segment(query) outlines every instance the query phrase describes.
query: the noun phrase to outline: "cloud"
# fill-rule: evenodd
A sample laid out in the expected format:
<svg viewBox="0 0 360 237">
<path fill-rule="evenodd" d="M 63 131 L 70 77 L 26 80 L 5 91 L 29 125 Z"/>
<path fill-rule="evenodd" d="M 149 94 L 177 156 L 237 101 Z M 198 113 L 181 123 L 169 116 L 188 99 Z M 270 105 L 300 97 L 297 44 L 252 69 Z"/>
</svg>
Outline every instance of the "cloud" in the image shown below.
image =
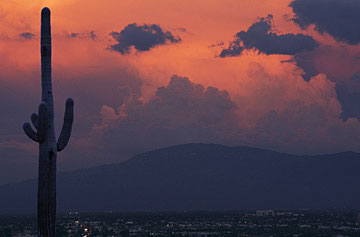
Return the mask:
<svg viewBox="0 0 360 237">
<path fill-rule="evenodd" d="M 345 83 L 338 83 L 336 86 L 336 90 L 338 99 L 342 105 L 342 113 L 341 117 L 345 120 L 349 119 L 350 118 L 358 118 L 360 121 L 360 82 L 359 77 L 360 73 L 359 72 L 354 74 L 354 75 L 350 80 Z"/>
<path fill-rule="evenodd" d="M 336 88 L 337 98 L 342 107 L 342 112 L 340 118 L 346 120 L 350 118 L 356 118 L 360 120 L 360 88 L 359 77 L 360 73 L 355 73 L 352 77 L 345 80 L 342 78 L 336 78 L 332 76 L 329 76 L 329 80 L 336 82 Z M 284 63 L 294 63 L 305 71 L 302 76 L 305 81 L 310 81 L 314 77 L 320 73 L 317 69 L 312 58 L 313 55 L 309 54 L 301 54 L 299 55 L 295 55 L 294 59 L 286 61 L 281 61 Z"/>
<path fill-rule="evenodd" d="M 222 57 L 229 57 L 238 56 L 245 50 L 253 49 L 259 51 L 259 53 L 264 53 L 269 55 L 274 54 L 290 55 L 294 55 L 306 51 L 310 51 L 318 47 L 318 43 L 310 36 L 302 34 L 291 34 L 293 33 L 279 35 L 271 32 L 272 28 L 272 22 L 273 16 L 269 14 L 266 18 L 262 18 L 257 22 L 250 26 L 247 31 L 243 31 L 239 32 L 235 35 L 235 40 L 232 41 L 227 49 L 222 50 L 219 56 Z"/>
<path fill-rule="evenodd" d="M 295 15 L 293 21 L 302 28 L 305 29 L 314 23 L 315 27 L 315 30 L 321 33 L 327 33 L 332 36 L 337 40 L 353 45 L 360 43 L 360 25 L 358 24 L 360 20 L 360 1 L 356 0 L 294 0 L 289 4 Z"/>
<path fill-rule="evenodd" d="M 95 40 L 96 36 L 95 32 L 94 31 L 90 31 L 89 34 L 90 38 L 93 40 Z"/>
<path fill-rule="evenodd" d="M 132 155 L 145 150 L 152 149 L 169 145 L 194 142 L 216 142 L 226 134 L 231 134 L 236 123 L 236 114 L 237 106 L 230 98 L 228 93 L 213 87 L 204 87 L 200 84 L 193 83 L 187 78 L 174 75 L 167 86 L 158 88 L 155 94 L 148 103 L 141 102 L 138 97 L 133 96 L 128 101 L 126 106 L 114 109 L 108 106 L 104 105 L 100 113 L 102 122 L 96 125 L 90 137 L 96 140 L 91 143 L 101 144 L 99 154 L 105 154 L 102 156 L 113 160 L 113 154 Z"/>
<path fill-rule="evenodd" d="M 183 32 L 187 32 L 187 29 L 183 27 L 178 27 L 177 30 Z"/>
<path fill-rule="evenodd" d="M 350 81 L 357 83 L 360 83 L 360 72 L 356 72 L 350 79 Z"/>
<path fill-rule="evenodd" d="M 115 44 L 110 46 L 110 49 L 118 52 L 124 55 L 130 53 L 132 45 L 137 51 L 148 51 L 153 48 L 159 45 L 164 45 L 168 43 L 177 43 L 181 41 L 181 38 L 173 36 L 171 32 L 163 30 L 160 26 L 155 24 L 149 25 L 146 24 L 142 25 L 138 25 L 135 23 L 126 26 L 122 31 L 118 32 L 113 32 L 109 34 L 118 42 Z"/>
<path fill-rule="evenodd" d="M 305 81 L 309 81 L 314 77 L 320 73 L 326 74 L 329 80 L 336 83 L 336 89 L 337 97 L 342 107 L 342 111 L 341 118 L 345 120 L 352 118 L 360 119 L 360 80 L 359 65 L 356 61 L 356 49 L 353 49 L 353 46 L 332 46 L 322 45 L 313 51 L 297 54 L 290 60 L 284 61 L 282 62 L 294 63 L 304 71 L 303 77 Z"/>
<path fill-rule="evenodd" d="M 305 52 L 294 55 L 294 57 L 293 58 L 289 60 L 284 60 L 280 62 L 283 63 L 294 63 L 300 68 L 304 71 L 304 72 L 302 76 L 305 81 L 310 81 L 312 77 L 314 77 L 320 73 L 317 69 L 315 65 L 313 60 L 314 52 L 312 51 L 308 52 Z"/>
<path fill-rule="evenodd" d="M 116 53 L 105 52 L 103 48 L 119 42 L 112 39 L 113 43 L 107 43 L 103 40 L 66 39 L 63 32 L 77 33 L 86 32 L 90 17 L 84 15 L 82 22 L 75 22 L 74 31 L 69 31 L 68 21 L 57 24 L 56 44 L 53 48 L 56 61 L 53 66 L 57 135 L 61 127 L 64 109 L 64 102 L 69 95 L 75 98 L 75 114 L 74 129 L 69 146 L 59 157 L 59 170 L 80 168 L 99 164 L 120 162 L 139 152 L 153 148 L 189 142 L 210 142 L 228 145 L 247 145 L 294 153 L 326 153 L 348 150 L 359 151 L 358 120 L 349 119 L 345 122 L 337 118 L 341 115 L 341 107 L 334 93 L 334 84 L 325 75 L 306 82 L 300 78 L 301 69 L 290 63 L 282 64 L 278 62 L 294 57 L 281 55 L 247 54 L 234 60 L 230 58 L 221 59 L 213 57 L 214 48 L 208 49 L 209 44 L 222 41 L 221 35 L 227 34 L 227 29 L 246 24 L 233 33 L 247 29 L 253 22 L 246 22 L 253 13 L 238 14 L 233 8 L 232 17 L 220 21 L 208 15 L 208 8 L 203 11 L 212 23 L 210 28 L 200 28 L 197 12 L 192 18 L 194 26 L 188 18 L 186 25 L 180 22 L 183 17 L 165 24 L 170 25 L 185 25 L 194 35 L 187 34 L 171 28 L 165 28 L 174 34 L 189 38 L 186 44 L 179 44 L 173 47 L 159 47 L 151 53 L 142 53 L 135 57 L 121 57 Z M 0 138 L 5 142 L 12 141 L 29 142 L 21 129 L 22 122 L 29 121 L 30 114 L 36 111 L 41 96 L 38 44 L 32 39 L 26 45 L 20 40 L 19 33 L 38 29 L 38 15 L 33 15 L 30 26 L 26 27 L 19 23 L 6 26 L 5 31 L 14 41 L 3 42 L 7 45 L 1 53 L 3 68 L 1 75 L 1 103 L 4 116 L 1 116 Z M 110 22 L 125 26 L 117 29 L 103 17 L 94 25 L 97 34 L 115 29 L 119 32 L 127 25 L 127 17 L 120 17 Z M 173 73 L 190 76 L 189 82 L 183 83 L 185 88 L 204 87 L 201 93 L 181 93 L 180 81 L 169 87 L 169 78 Z M 352 71 L 342 65 L 350 64 L 341 57 L 324 54 L 322 64 L 335 69 L 335 60 L 344 71 Z M 7 148 L 1 148 L 0 158 L 16 153 Z M 259 1 L 261 8 L 260 16 L 266 16 L 267 11 L 263 2 Z M 325 72 L 319 65 L 320 60 L 311 56 L 319 72 Z M 204 94 L 215 91 L 214 102 Z M 20 168 L 36 170 L 28 167 L 27 163 L 18 162 Z M 225 95 L 221 96 L 223 89 L 230 93 L 227 100 Z M 36 165 L 37 150 L 31 157 Z M 10 162 L 6 169 L 15 172 Z M 163 25 L 167 15 L 158 20 Z M 155 15 L 150 11 L 143 9 L 145 14 Z M 131 52 L 135 52 L 133 43 L 129 47 Z M 255 3 L 249 3 L 247 9 Z M 31 143 L 36 150 L 36 143 Z M 27 97 L 19 96 L 26 93 Z"/>
<path fill-rule="evenodd" d="M 90 39 L 95 40 L 96 36 L 95 32 L 93 31 L 89 31 L 91 32 L 84 32 L 78 33 L 74 32 L 67 35 L 70 38 L 88 39 Z"/>
<path fill-rule="evenodd" d="M 223 42 L 216 42 L 218 43 L 214 43 L 208 46 L 210 48 L 223 46 L 226 44 Z"/>
<path fill-rule="evenodd" d="M 32 38 L 36 35 L 29 32 L 23 32 L 25 33 L 21 33 L 20 36 L 21 38 L 26 39 L 34 39 Z"/>
<path fill-rule="evenodd" d="M 246 131 L 248 141 L 261 147 L 265 147 L 277 150 L 284 149 L 288 152 L 293 153 L 330 153 L 348 150 L 359 151 L 358 145 L 360 141 L 357 134 L 360 132 L 360 122 L 356 119 L 350 119 L 345 122 L 339 119 L 342 113 L 341 106 L 338 100 L 334 82 L 331 82 L 324 74 L 320 74 L 306 82 L 299 77 L 295 77 L 290 74 L 281 77 L 268 74 L 260 64 L 252 64 L 249 68 L 249 76 L 254 80 L 258 81 L 255 88 L 248 97 L 252 98 L 254 102 L 248 99 L 246 100 L 249 105 L 241 106 L 244 111 L 248 107 L 252 107 L 256 106 L 264 112 L 260 114 L 254 119 L 255 125 Z"/>
<path fill-rule="evenodd" d="M 140 152 L 171 145 L 194 142 L 215 143 L 230 145 L 245 145 L 265 148 L 299 154 L 329 153 L 347 150 L 359 151 L 358 145 L 360 141 L 357 135 L 360 131 L 360 122 L 351 118 L 345 122 L 340 119 L 341 107 L 336 95 L 335 84 L 321 74 L 306 82 L 299 76 L 290 75 L 278 76 L 270 75 L 259 63 L 249 63 L 248 76 L 251 82 L 243 90 L 247 92 L 236 99 L 231 97 L 227 91 L 191 82 L 188 78 L 173 75 L 167 86 L 159 87 L 154 95 L 145 103 L 138 96 L 130 94 L 127 102 L 117 107 L 112 107 L 105 105 L 101 108 L 99 116 L 101 121 L 93 127 L 92 131 L 86 138 L 78 140 L 75 146 L 89 152 L 93 156 L 101 156 L 103 161 L 109 163 L 124 159 Z"/>
<path fill-rule="evenodd" d="M 265 148 L 294 153 L 327 153 L 348 150 L 358 151 L 360 124 L 352 119 L 344 122 L 337 118 L 341 115 L 341 107 L 336 97 L 335 85 L 323 75 L 306 82 L 290 71 L 282 76 L 270 74 L 261 64 L 250 62 L 247 75 L 248 79 L 242 84 L 242 92 L 234 92 L 230 95 L 227 91 L 210 86 L 206 87 L 191 81 L 187 77 L 173 76 L 166 86 L 159 87 L 147 102 L 142 101 L 140 87 L 141 81 L 128 73 L 120 74 L 123 70 L 112 72 L 108 74 L 96 74 L 92 72 L 81 77 L 71 75 L 63 78 L 54 85 L 56 90 L 57 128 L 62 124 L 63 102 L 67 95 L 75 96 L 76 112 L 74 131 L 69 147 L 60 155 L 59 169 L 72 169 L 100 164 L 120 162 L 140 152 L 156 148 L 177 144 L 194 142 L 217 143 L 228 145 L 245 145 Z M 14 115 L 8 114 L 3 124 L 8 124 L 8 120 L 18 119 L 17 124 L 22 141 L 27 141 L 21 130 L 21 125 L 36 108 L 38 101 L 37 96 L 25 104 L 20 104 L 15 109 L 6 104 L 16 99 L 17 89 L 9 92 L 14 97 L 4 96 L 5 111 L 13 111 Z M 0 149 L 1 155 L 16 154 L 7 147 L 21 147 L 16 143 L 9 143 L 6 138 Z M 9 161 L 4 167 L 15 167 L 29 171 L 27 176 L 33 173 L 19 162 L 14 164 Z M 36 154 L 31 154 L 32 161 L 36 163 Z M 102 95 L 97 95 L 98 91 L 107 91 Z M 7 85 L 2 91 L 10 90 Z M 35 150 L 37 144 L 31 143 Z M 22 115 L 15 115 L 18 110 Z M 60 72 L 55 71 L 55 76 Z M 23 156 L 20 152 L 17 156 Z"/>
</svg>

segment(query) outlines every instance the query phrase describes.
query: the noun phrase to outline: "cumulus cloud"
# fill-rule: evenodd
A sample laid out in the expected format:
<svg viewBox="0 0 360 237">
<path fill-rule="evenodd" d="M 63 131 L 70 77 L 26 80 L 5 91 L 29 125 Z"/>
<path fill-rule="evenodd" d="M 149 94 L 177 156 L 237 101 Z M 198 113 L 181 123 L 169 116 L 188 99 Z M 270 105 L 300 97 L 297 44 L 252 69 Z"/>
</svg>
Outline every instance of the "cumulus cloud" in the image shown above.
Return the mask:
<svg viewBox="0 0 360 237">
<path fill-rule="evenodd" d="M 359 151 L 359 141 L 360 123 L 351 119 L 345 122 L 339 119 L 341 108 L 336 96 L 335 85 L 322 74 L 305 83 L 298 74 L 290 73 L 283 76 L 269 74 L 262 65 L 254 62 L 249 64 L 248 73 L 244 75 L 248 77 L 242 93 L 229 95 L 226 91 L 192 82 L 187 77 L 173 76 L 167 86 L 159 87 L 149 101 L 144 102 L 141 97 L 141 92 L 134 90 L 142 84 L 135 83 L 132 87 L 124 85 L 131 83 L 125 81 L 123 86 L 119 85 L 116 89 L 112 90 L 117 80 L 107 82 L 102 89 L 92 82 L 92 78 L 78 78 L 68 80 L 68 84 L 60 85 L 56 91 L 72 90 L 67 92 L 70 95 L 76 95 L 76 115 L 74 127 L 74 135 L 69 146 L 62 155 L 58 166 L 68 168 L 92 166 L 98 164 L 119 162 L 143 151 L 173 145 L 193 142 L 216 143 L 228 145 L 245 145 L 265 148 L 293 153 L 327 153 L 348 150 Z M 5 155 L 12 153 L 21 156 L 26 152 L 16 153 L 11 150 L 19 143 L 10 143 L 5 140 L 2 146 L 0 143 L 0 154 Z M 92 123 L 92 132 L 79 131 L 90 119 Z M 78 80 L 82 82 L 86 79 L 93 85 L 86 87 L 80 86 L 81 90 L 77 89 Z M 58 115 L 56 124 L 61 124 L 62 108 L 57 104 Z M 30 114 L 31 110 L 20 116 L 19 126 Z M 105 96 L 92 98 L 99 90 L 107 92 Z M 25 169 L 21 164 L 14 164 L 10 159 L 6 167 L 15 166 Z M 32 105 L 21 106 L 31 109 L 37 104 L 36 98 Z M 65 100 L 57 93 L 57 101 L 61 102 Z M 33 157 L 32 162 L 37 162 L 35 153 Z M 36 143 L 31 143 L 32 147 L 36 149 Z"/>
<path fill-rule="evenodd" d="M 354 60 L 354 56 L 348 52 L 352 50 L 341 47 L 337 47 L 321 46 L 317 49 L 310 52 L 306 52 L 295 55 L 292 60 L 282 61 L 285 62 L 294 63 L 304 71 L 303 77 L 305 81 L 309 81 L 314 77 L 320 73 L 326 74 L 329 80 L 336 83 L 336 89 L 337 97 L 342 107 L 341 118 L 345 120 L 352 118 L 360 119 L 360 77 L 360 73 L 355 71 L 358 66 Z"/>
<path fill-rule="evenodd" d="M 126 26 L 122 31 L 109 33 L 117 43 L 109 47 L 110 49 L 118 52 L 124 55 L 131 53 L 131 47 L 133 47 L 138 51 L 148 51 L 153 48 L 159 45 L 164 45 L 168 43 L 177 43 L 181 41 L 181 38 L 173 36 L 171 32 L 163 30 L 160 26 L 155 24 L 149 25 L 146 24 L 142 25 L 138 25 L 135 23 Z"/>
<path fill-rule="evenodd" d="M 282 77 L 269 74 L 260 64 L 252 63 L 249 68 L 249 77 L 258 82 L 252 92 L 249 87 L 249 99 L 245 98 L 249 105 L 240 106 L 246 113 L 241 115 L 254 120 L 255 125 L 246 130 L 247 141 L 250 141 L 250 145 L 255 144 L 261 147 L 265 147 L 276 150 L 284 150 L 291 153 L 330 153 L 348 150 L 359 151 L 359 144 L 360 140 L 357 134 L 360 132 L 360 122 L 356 119 L 350 119 L 345 122 L 339 118 L 342 112 L 341 105 L 338 100 L 334 82 L 330 81 L 324 74 L 320 74 L 306 82 L 299 77 L 291 74 Z M 261 109 L 259 116 L 252 116 L 247 107 L 254 107 L 256 104 L 256 109 Z M 252 98 L 255 102 L 250 102 Z"/>
<path fill-rule="evenodd" d="M 101 154 L 123 154 L 132 155 L 140 151 L 162 147 L 169 145 L 193 142 L 219 142 L 218 138 L 225 136 L 219 134 L 232 134 L 234 126 L 236 123 L 236 114 L 237 106 L 231 99 L 228 93 L 213 87 L 205 87 L 200 84 L 193 83 L 187 78 L 174 75 L 167 86 L 158 88 L 155 95 L 147 103 L 143 103 L 138 97 L 132 96 L 125 107 L 114 109 L 104 105 L 101 111 L 101 116 L 102 122 L 95 126 L 91 137 L 95 139 L 101 137 L 102 143 Z"/>
<path fill-rule="evenodd" d="M 36 35 L 29 32 L 24 32 L 20 34 L 20 37 L 24 39 L 31 39 Z"/>
<path fill-rule="evenodd" d="M 353 45 L 360 43 L 360 26 L 358 23 L 360 20 L 360 1 L 356 0 L 293 0 L 290 4 L 295 15 L 293 21 L 302 28 L 305 29 L 314 24 L 317 31 L 321 33 L 327 33 L 334 37 L 337 40 Z"/>
<path fill-rule="evenodd" d="M 306 83 L 300 76 L 290 75 L 281 77 L 269 74 L 259 63 L 249 63 L 248 76 L 252 82 L 245 86 L 243 94 L 235 100 L 226 92 L 210 86 L 206 88 L 202 85 L 191 82 L 188 78 L 174 75 L 167 86 L 159 87 L 153 97 L 146 103 L 142 102 L 140 98 L 131 94 L 125 105 L 114 107 L 104 105 L 100 111 L 101 122 L 95 125 L 91 133 L 86 139 L 78 141 L 77 145 L 90 148 L 92 154 L 101 154 L 102 159 L 108 162 L 126 158 L 139 152 L 171 145 L 194 142 L 215 143 L 230 145 L 245 145 L 265 148 L 293 153 L 308 154 L 337 152 L 347 150 L 359 151 L 359 138 L 356 134 L 360 132 L 360 122 L 350 119 L 345 122 L 340 119 L 341 107 L 336 95 L 335 84 L 321 74 Z M 119 155 L 114 159 L 114 153 Z"/>
<path fill-rule="evenodd" d="M 247 31 L 243 31 L 239 32 L 235 35 L 235 40 L 232 41 L 227 49 L 223 49 L 219 56 L 222 57 L 229 57 L 238 56 L 245 50 L 253 49 L 259 51 L 259 53 L 272 54 L 294 55 L 305 51 L 309 51 L 315 49 L 318 45 L 317 41 L 310 36 L 302 34 L 285 34 L 279 35 L 275 33 L 271 32 L 272 28 L 272 22 L 273 16 L 269 14 L 266 18 L 262 18 L 257 22 L 250 26 Z"/>
</svg>

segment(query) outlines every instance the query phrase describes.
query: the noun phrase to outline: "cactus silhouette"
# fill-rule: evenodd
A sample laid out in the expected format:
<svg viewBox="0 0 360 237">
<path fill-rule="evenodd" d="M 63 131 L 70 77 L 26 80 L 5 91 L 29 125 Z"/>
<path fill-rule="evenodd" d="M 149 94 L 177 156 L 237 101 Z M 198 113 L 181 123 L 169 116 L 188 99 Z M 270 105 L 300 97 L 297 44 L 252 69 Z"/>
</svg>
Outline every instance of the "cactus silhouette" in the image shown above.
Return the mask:
<svg viewBox="0 0 360 237">
<path fill-rule="evenodd" d="M 38 184 L 38 205 L 37 209 L 38 217 L 38 236 L 56 236 L 56 169 L 57 151 L 62 151 L 68 143 L 71 132 L 73 120 L 73 111 L 74 103 L 71 98 L 67 99 L 66 103 L 64 121 L 60 135 L 57 142 L 54 129 L 54 111 L 51 72 L 51 36 L 50 13 L 49 8 L 43 8 L 41 14 L 41 74 L 42 96 L 42 101 L 39 106 L 38 110 L 38 114 L 34 113 L 30 117 L 36 132 L 29 123 L 24 123 L 23 128 L 26 135 L 34 141 L 39 143 L 39 161 Z"/>
</svg>

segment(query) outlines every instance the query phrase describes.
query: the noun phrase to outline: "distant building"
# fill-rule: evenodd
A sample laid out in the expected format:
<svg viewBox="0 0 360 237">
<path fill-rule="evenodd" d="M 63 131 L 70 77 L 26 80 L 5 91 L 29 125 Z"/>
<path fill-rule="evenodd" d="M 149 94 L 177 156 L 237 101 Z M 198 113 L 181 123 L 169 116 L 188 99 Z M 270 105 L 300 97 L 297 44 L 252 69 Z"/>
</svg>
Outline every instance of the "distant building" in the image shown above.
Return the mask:
<svg viewBox="0 0 360 237">
<path fill-rule="evenodd" d="M 263 216 L 263 217 L 270 216 L 274 216 L 274 211 L 272 210 L 260 210 L 256 211 L 256 216 L 260 217 Z"/>
</svg>

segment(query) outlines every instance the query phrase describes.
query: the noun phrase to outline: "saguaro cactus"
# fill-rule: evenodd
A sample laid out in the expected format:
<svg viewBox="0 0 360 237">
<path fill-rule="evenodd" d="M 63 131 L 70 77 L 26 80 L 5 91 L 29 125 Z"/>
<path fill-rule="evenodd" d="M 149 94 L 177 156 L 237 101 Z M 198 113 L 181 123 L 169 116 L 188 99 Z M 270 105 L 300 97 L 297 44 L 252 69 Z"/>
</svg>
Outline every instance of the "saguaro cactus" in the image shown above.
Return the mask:
<svg viewBox="0 0 360 237">
<path fill-rule="evenodd" d="M 34 141 L 39 143 L 39 161 L 38 184 L 38 205 L 37 209 L 38 215 L 38 236 L 55 236 L 56 232 L 55 226 L 56 222 L 56 169 L 57 151 L 63 150 L 66 146 L 69 140 L 71 132 L 73 120 L 73 111 L 74 103 L 71 98 L 67 99 L 66 103 L 64 121 L 61 133 L 57 142 L 54 129 L 54 111 L 51 72 L 51 36 L 50 13 L 49 8 L 43 8 L 41 14 L 41 69 L 42 101 L 39 106 L 38 114 L 34 113 L 31 116 L 32 123 L 36 130 L 33 129 L 29 123 L 24 123 L 23 128 L 26 135 Z"/>
</svg>

